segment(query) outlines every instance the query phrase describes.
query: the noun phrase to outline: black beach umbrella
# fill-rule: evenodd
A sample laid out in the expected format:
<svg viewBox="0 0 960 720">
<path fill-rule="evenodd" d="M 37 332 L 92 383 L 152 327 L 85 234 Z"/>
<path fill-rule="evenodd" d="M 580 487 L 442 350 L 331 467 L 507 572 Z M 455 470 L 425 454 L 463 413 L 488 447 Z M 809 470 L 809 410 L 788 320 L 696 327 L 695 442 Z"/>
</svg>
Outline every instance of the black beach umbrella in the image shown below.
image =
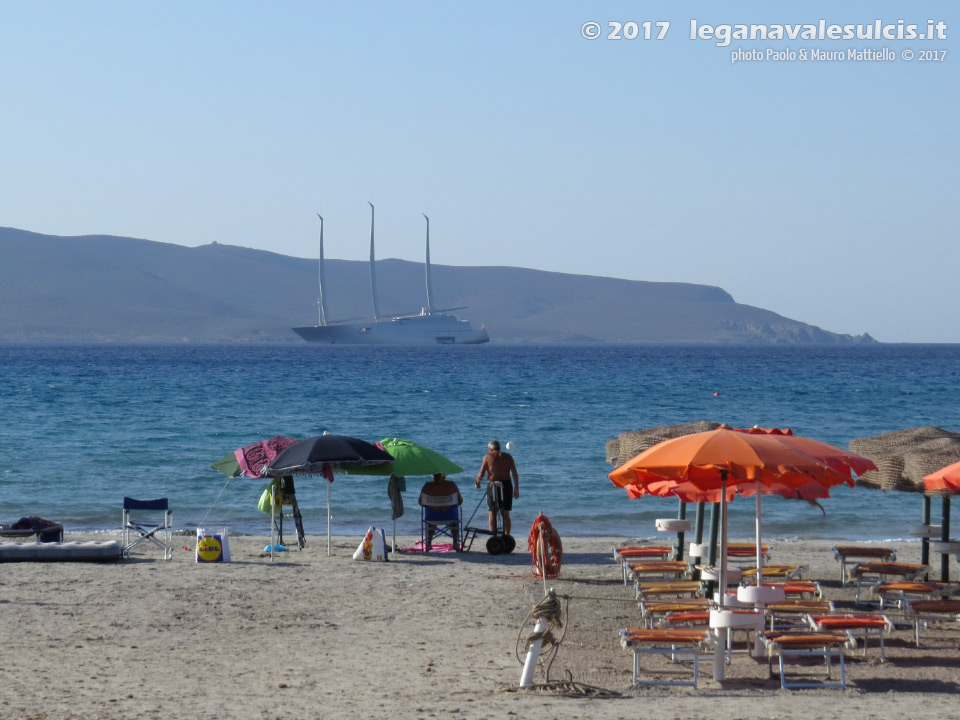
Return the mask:
<svg viewBox="0 0 960 720">
<path fill-rule="evenodd" d="M 306 474 L 324 474 L 333 468 L 356 465 L 372 465 L 389 463 L 394 460 L 393 456 L 374 445 L 361 439 L 345 436 L 328 434 L 313 437 L 296 442 L 277 455 L 266 470 L 267 475 L 276 476 Z"/>
<path fill-rule="evenodd" d="M 330 485 L 334 480 L 333 468 L 363 465 L 385 464 L 394 461 L 394 457 L 377 446 L 360 439 L 346 436 L 325 434 L 296 442 L 278 454 L 265 471 L 265 475 L 274 476 L 321 474 L 327 479 L 327 543 L 329 556 L 331 544 Z"/>
</svg>

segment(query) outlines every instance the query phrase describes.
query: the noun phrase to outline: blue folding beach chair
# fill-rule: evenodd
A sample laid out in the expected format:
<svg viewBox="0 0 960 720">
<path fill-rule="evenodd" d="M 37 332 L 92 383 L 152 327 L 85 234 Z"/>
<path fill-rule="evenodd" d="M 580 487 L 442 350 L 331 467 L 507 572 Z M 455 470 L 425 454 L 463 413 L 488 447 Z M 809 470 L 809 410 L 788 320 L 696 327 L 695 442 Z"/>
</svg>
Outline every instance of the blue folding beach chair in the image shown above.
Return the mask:
<svg viewBox="0 0 960 720">
<path fill-rule="evenodd" d="M 428 542 L 433 543 L 437 537 L 444 536 L 449 537 L 456 551 L 462 552 L 462 516 L 457 494 L 452 494 L 448 496 L 430 496 L 422 493 L 420 500 L 421 504 L 421 536 L 422 548 L 427 551 Z M 436 509 L 443 506 L 444 510 Z"/>
</svg>

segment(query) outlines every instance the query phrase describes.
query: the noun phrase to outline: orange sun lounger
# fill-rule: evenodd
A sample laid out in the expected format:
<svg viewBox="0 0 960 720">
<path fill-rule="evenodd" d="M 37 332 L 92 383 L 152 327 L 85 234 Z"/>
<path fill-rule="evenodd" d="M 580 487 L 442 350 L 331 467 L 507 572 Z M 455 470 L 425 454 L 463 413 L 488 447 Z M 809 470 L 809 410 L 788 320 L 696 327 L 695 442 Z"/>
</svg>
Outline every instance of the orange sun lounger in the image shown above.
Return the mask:
<svg viewBox="0 0 960 720">
<path fill-rule="evenodd" d="M 764 582 L 763 585 L 773 587 L 781 587 L 784 591 L 786 598 L 807 599 L 822 599 L 822 588 L 820 582 L 809 580 L 790 580 L 782 582 Z"/>
<path fill-rule="evenodd" d="M 743 558 L 748 560 L 752 558 L 756 558 L 756 543 L 750 543 L 732 542 L 727 544 L 727 557 L 733 559 Z M 771 551 L 771 546 L 766 543 L 761 543 L 761 552 L 764 560 L 768 559 Z"/>
<path fill-rule="evenodd" d="M 932 622 L 951 622 L 960 623 L 960 600 L 912 600 L 908 599 L 905 603 L 905 614 L 914 624 L 916 646 L 921 648 L 920 637 L 920 625 L 928 625 Z"/>
<path fill-rule="evenodd" d="M 808 565 L 792 564 L 773 564 L 771 565 L 764 565 L 762 569 L 764 577 L 769 578 L 796 579 L 800 579 L 804 570 L 808 569 Z M 756 577 L 758 570 L 756 566 L 743 568 L 742 572 L 744 578 L 751 577 Z"/>
<path fill-rule="evenodd" d="M 879 561 L 887 561 L 892 562 L 896 560 L 896 551 L 892 548 L 869 546 L 843 545 L 839 545 L 832 548 L 836 559 L 840 564 L 840 579 L 842 587 L 847 584 L 846 565 L 853 559 L 873 559 Z"/>
<path fill-rule="evenodd" d="M 710 603 L 706 598 L 690 598 L 667 601 L 655 599 L 641 599 L 639 603 L 642 618 L 646 628 L 653 628 L 659 621 L 669 613 L 693 611 L 709 611 Z"/>
<path fill-rule="evenodd" d="M 671 576 L 677 580 L 687 573 L 689 568 L 685 561 L 666 561 L 644 560 L 642 561 L 627 561 L 625 564 L 628 574 L 636 581 L 643 581 L 644 576 L 650 576 L 662 578 L 666 580 Z"/>
<path fill-rule="evenodd" d="M 893 624 L 888 616 L 876 614 L 856 614 L 832 613 L 826 614 L 812 613 L 807 615 L 807 621 L 813 631 L 822 632 L 836 630 L 846 630 L 855 636 L 859 634 L 863 636 L 863 654 L 866 655 L 869 636 L 875 634 L 879 639 L 881 663 L 885 663 L 885 651 L 884 638 L 892 632 Z"/>
<path fill-rule="evenodd" d="M 775 654 L 779 660 L 780 683 L 782 689 L 814 687 L 835 687 L 846 688 L 845 665 L 844 650 L 855 647 L 856 642 L 848 632 L 789 631 L 785 632 L 772 631 L 761 634 L 770 662 Z M 827 679 L 830 679 L 831 658 L 835 657 L 839 659 L 841 677 L 839 683 L 823 682 L 787 682 L 785 671 L 785 657 L 822 656 L 827 669 Z"/>
<path fill-rule="evenodd" d="M 623 649 L 633 651 L 633 685 L 680 685 L 697 687 L 698 677 L 698 659 L 700 654 L 706 652 L 711 640 L 711 632 L 707 629 L 690 629 L 658 628 L 656 629 L 625 629 L 620 631 L 620 641 Z M 692 679 L 688 681 L 669 680 L 639 680 L 639 654 L 659 654 L 669 657 L 671 662 L 675 663 L 683 659 L 692 659 Z"/>
<path fill-rule="evenodd" d="M 861 605 L 862 586 L 865 582 L 870 585 L 877 585 L 892 578 L 896 578 L 903 581 L 912 581 L 929 569 L 929 565 L 886 562 L 869 562 L 856 564 L 850 572 L 849 579 L 856 580 L 857 586 L 855 602 Z"/>
<path fill-rule="evenodd" d="M 782 624 L 795 625 L 798 621 L 802 621 L 804 616 L 811 613 L 818 613 L 825 614 L 834 612 L 835 608 L 832 602 L 824 600 L 796 599 L 789 599 L 784 601 L 770 604 L 765 607 L 764 611 L 769 621 L 770 632 L 775 631 L 778 623 Z"/>
<path fill-rule="evenodd" d="M 891 582 L 882 582 L 873 587 L 873 592 L 880 598 L 880 610 L 884 608 L 885 603 L 891 602 L 902 609 L 905 601 L 909 599 L 929 600 L 940 599 L 960 592 L 960 583 L 925 581 L 893 581 Z"/>
<path fill-rule="evenodd" d="M 613 558 L 620 563 L 622 570 L 624 585 L 628 585 L 628 575 L 626 566 L 626 562 L 633 560 L 640 560 L 644 559 L 655 560 L 669 560 L 674 555 L 674 547 L 663 545 L 652 545 L 650 546 L 615 546 L 613 549 Z"/>
<path fill-rule="evenodd" d="M 637 600 L 659 597 L 673 597 L 677 598 L 686 597 L 694 597 L 699 594 L 701 586 L 700 581 L 639 581 L 635 583 L 636 596 Z"/>
</svg>

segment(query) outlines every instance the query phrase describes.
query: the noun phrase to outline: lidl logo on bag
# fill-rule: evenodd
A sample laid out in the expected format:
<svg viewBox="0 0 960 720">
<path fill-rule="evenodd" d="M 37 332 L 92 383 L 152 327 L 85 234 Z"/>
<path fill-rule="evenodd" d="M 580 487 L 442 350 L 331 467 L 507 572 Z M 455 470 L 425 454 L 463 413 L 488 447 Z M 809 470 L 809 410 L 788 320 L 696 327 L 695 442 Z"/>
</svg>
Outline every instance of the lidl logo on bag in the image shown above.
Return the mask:
<svg viewBox="0 0 960 720">
<path fill-rule="evenodd" d="M 220 538 L 217 536 L 204 536 L 198 540 L 197 549 L 197 553 L 198 561 L 205 562 L 223 562 L 223 550 Z"/>
</svg>

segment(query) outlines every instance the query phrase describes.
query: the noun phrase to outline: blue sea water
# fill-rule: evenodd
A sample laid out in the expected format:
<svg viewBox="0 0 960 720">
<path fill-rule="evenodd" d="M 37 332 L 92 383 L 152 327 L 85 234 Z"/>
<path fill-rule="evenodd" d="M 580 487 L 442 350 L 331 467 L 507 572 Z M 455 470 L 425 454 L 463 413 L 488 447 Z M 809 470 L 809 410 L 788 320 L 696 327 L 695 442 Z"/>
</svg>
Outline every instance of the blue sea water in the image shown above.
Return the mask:
<svg viewBox="0 0 960 720">
<path fill-rule="evenodd" d="M 623 431 L 705 419 L 741 426 L 791 427 L 794 432 L 846 447 L 851 439 L 925 424 L 960 430 L 960 346 L 779 347 L 713 346 L 499 345 L 421 348 L 360 348 L 301 345 L 80 345 L 0 344 L 0 522 L 34 514 L 63 522 L 68 531 L 118 529 L 122 497 L 170 497 L 177 527 L 226 526 L 233 532 L 269 533 L 269 519 L 255 508 L 265 481 L 245 478 L 227 479 L 209 465 L 237 447 L 276 435 L 306 437 L 327 431 L 372 440 L 399 436 L 433 447 L 466 468 L 458 477 L 468 518 L 481 503 L 472 482 L 489 439 L 514 442 L 522 494 L 514 509 L 514 535 L 524 535 L 537 512 L 545 512 L 562 535 L 654 536 L 653 519 L 677 515 L 675 499 L 630 500 L 606 478 L 605 442 Z M 920 495 L 841 488 L 821 502 L 827 514 L 804 502 L 764 497 L 764 528 L 769 538 L 907 539 L 910 524 L 920 523 Z M 384 479 L 338 475 L 331 489 L 334 534 L 357 535 L 371 524 L 392 528 Z M 326 485 L 321 478 L 301 477 L 296 488 L 308 535 L 326 533 Z M 730 537 L 749 537 L 753 530 L 754 500 L 737 498 L 731 505 Z M 399 533 L 419 533 L 418 478 L 408 478 L 407 514 L 398 520 Z M 473 523 L 483 526 L 484 507 Z"/>
</svg>

